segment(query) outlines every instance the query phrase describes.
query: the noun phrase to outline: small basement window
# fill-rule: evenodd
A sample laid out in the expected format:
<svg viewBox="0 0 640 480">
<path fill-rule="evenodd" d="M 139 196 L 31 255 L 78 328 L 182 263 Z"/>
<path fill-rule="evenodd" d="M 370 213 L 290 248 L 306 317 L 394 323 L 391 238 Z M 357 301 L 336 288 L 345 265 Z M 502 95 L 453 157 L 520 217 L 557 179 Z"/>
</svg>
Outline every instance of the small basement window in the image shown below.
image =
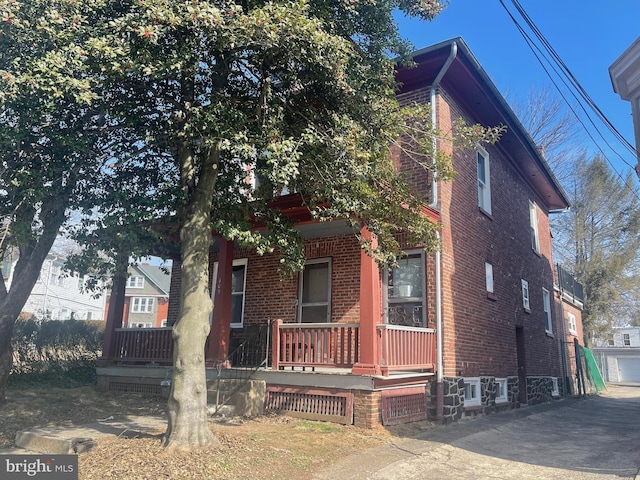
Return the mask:
<svg viewBox="0 0 640 480">
<path fill-rule="evenodd" d="M 552 381 L 553 385 L 552 386 L 552 390 L 551 395 L 554 396 L 559 397 L 560 395 L 559 389 L 558 378 L 556 377 L 552 377 Z"/>
<path fill-rule="evenodd" d="M 476 377 L 472 378 L 464 378 L 464 407 L 481 406 L 480 385 L 480 379 Z"/>
<path fill-rule="evenodd" d="M 496 389 L 496 393 L 495 402 L 498 403 L 504 403 L 508 402 L 507 389 L 507 382 L 506 378 L 495 378 Z"/>
</svg>

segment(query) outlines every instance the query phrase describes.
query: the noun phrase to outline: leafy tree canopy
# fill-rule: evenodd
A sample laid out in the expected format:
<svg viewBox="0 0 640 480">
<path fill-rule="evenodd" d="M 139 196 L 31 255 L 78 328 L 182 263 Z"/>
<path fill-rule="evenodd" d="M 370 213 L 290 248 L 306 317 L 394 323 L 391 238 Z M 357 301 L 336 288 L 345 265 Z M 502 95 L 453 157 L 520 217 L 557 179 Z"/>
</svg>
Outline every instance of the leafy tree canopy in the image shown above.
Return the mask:
<svg viewBox="0 0 640 480">
<path fill-rule="evenodd" d="M 350 219 L 357 235 L 364 224 L 379 238 L 378 247 L 361 238 L 364 247 L 382 263 L 393 262 L 400 250 L 394 234 L 408 231 L 411 243 L 436 247 L 436 227 L 422 215 L 426 200 L 413 192 L 405 178 L 395 170 L 389 147 L 402 136 L 412 158 L 427 169 L 435 168 L 429 157 L 437 137 L 466 146 L 496 138 L 501 130 L 457 125 L 453 132 L 437 132 L 430 126 L 428 106 L 399 106 L 395 98 L 394 57 L 408 63 L 410 46 L 400 38 L 392 13 L 394 9 L 430 21 L 444 6 L 436 0 L 345 0 L 305 1 L 35 0 L 28 3 L 0 0 L 3 39 L 10 44 L 0 69 L 0 80 L 10 93 L 2 101 L 16 99 L 15 110 L 32 90 L 34 104 L 51 102 L 50 114 L 57 124 L 51 135 L 70 124 L 79 127 L 75 140 L 84 142 L 89 132 L 99 132 L 90 146 L 100 145 L 107 154 L 108 163 L 75 163 L 81 171 L 90 167 L 95 176 L 62 179 L 60 184 L 77 186 L 80 190 L 68 195 L 85 212 L 84 234 L 94 235 L 93 242 L 132 248 L 141 236 L 132 226 L 147 225 L 161 217 L 179 233 L 182 263 L 181 313 L 174 329 L 175 352 L 167 445 L 199 445 L 212 440 L 206 425 L 206 394 L 202 353 L 209 326 L 208 260 L 212 230 L 260 253 L 277 250 L 284 268 L 302 268 L 302 241 L 286 216 L 273 207 L 272 201 L 285 190 L 296 193 L 316 220 Z M 447 157 L 440 154 L 435 160 L 441 180 L 452 177 Z M 30 48 L 30 36 L 52 43 Z M 265 235 L 252 229 L 258 222 L 267 227 Z M 66 156 L 59 161 L 65 168 L 72 164 Z M 25 165 L 25 171 L 32 176 L 34 167 Z"/>
</svg>

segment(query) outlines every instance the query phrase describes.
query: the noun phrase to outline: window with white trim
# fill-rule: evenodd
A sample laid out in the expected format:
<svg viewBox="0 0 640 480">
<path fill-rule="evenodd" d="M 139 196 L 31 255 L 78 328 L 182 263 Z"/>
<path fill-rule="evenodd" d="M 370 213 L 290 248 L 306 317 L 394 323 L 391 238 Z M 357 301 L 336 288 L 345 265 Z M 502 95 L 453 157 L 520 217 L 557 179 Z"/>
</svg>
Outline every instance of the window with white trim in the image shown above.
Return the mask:
<svg viewBox="0 0 640 480">
<path fill-rule="evenodd" d="M 384 271 L 384 279 L 385 285 L 384 298 L 386 305 L 385 317 L 386 323 L 415 327 L 426 327 L 425 268 L 424 250 L 408 252 L 408 255 L 398 260 L 397 265 Z"/>
<path fill-rule="evenodd" d="M 232 298 L 231 321 L 231 326 L 235 328 L 240 328 L 243 324 L 243 318 L 245 297 L 246 279 L 247 259 L 243 259 L 239 261 L 234 261 L 232 272 Z"/>
<path fill-rule="evenodd" d="M 129 324 L 129 328 L 152 328 L 152 324 L 149 322 L 143 322 L 135 321 L 130 323 Z"/>
<path fill-rule="evenodd" d="M 630 346 L 630 334 L 625 334 L 627 333 L 623 334 L 623 345 L 626 346 Z"/>
<path fill-rule="evenodd" d="M 489 214 L 491 214 L 491 202 L 490 179 L 489 156 L 487 152 L 478 146 L 477 155 L 477 171 L 478 193 L 478 206 L 483 210 Z"/>
<path fill-rule="evenodd" d="M 538 228 L 538 223 L 537 210 L 535 204 L 531 201 L 529 201 L 530 230 L 531 242 L 532 249 L 537 253 L 540 253 L 539 237 Z"/>
<path fill-rule="evenodd" d="M 570 333 L 574 334 L 574 336 L 577 332 L 576 318 L 574 314 L 570 312 L 567 312 L 568 322 L 568 326 Z"/>
<path fill-rule="evenodd" d="M 168 321 L 167 319 L 163 319 L 162 321 L 161 319 L 161 328 L 165 328 L 168 327 Z"/>
<path fill-rule="evenodd" d="M 504 403 L 508 401 L 507 390 L 507 382 L 506 378 L 495 378 L 496 393 L 495 400 L 496 403 Z"/>
<path fill-rule="evenodd" d="M 127 280 L 127 284 L 126 287 L 129 288 L 144 288 L 144 277 L 140 276 L 129 276 Z"/>
<path fill-rule="evenodd" d="M 556 377 L 552 377 L 552 390 L 551 395 L 556 397 L 560 396 L 558 378 Z"/>
<path fill-rule="evenodd" d="M 302 323 L 322 323 L 331 321 L 331 259 L 313 259 L 306 262 L 303 271 L 300 276 L 298 310 L 298 321 Z"/>
<path fill-rule="evenodd" d="M 485 264 L 485 271 L 486 289 L 488 293 L 493 294 L 494 292 L 493 270 L 492 264 L 491 264 L 487 262 Z"/>
<path fill-rule="evenodd" d="M 464 378 L 464 407 L 481 406 L 480 385 L 480 379 L 477 377 L 473 378 Z"/>
<path fill-rule="evenodd" d="M 550 295 L 549 291 L 543 288 L 542 290 L 543 298 L 543 305 L 545 317 L 545 329 L 546 333 L 551 334 L 553 333 L 552 321 L 551 310 Z"/>
<path fill-rule="evenodd" d="M 133 297 L 132 300 L 131 313 L 152 313 L 154 305 L 154 297 Z"/>
<path fill-rule="evenodd" d="M 524 310 L 527 312 L 531 312 L 530 305 L 529 288 L 528 283 L 526 280 L 522 279 L 521 281 L 522 285 L 522 298 Z"/>
</svg>

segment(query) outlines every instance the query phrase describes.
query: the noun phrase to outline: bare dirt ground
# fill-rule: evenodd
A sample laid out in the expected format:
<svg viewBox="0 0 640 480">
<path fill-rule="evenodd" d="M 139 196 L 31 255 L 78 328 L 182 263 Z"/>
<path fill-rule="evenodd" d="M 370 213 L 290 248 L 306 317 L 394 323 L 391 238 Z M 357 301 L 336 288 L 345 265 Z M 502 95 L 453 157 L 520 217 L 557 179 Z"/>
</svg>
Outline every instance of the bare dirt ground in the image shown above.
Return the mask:
<svg viewBox="0 0 640 480">
<path fill-rule="evenodd" d="M 402 426 L 369 430 L 348 426 L 302 420 L 272 414 L 254 419 L 211 419 L 210 426 L 219 442 L 215 445 L 190 451 L 166 451 L 161 444 L 162 431 L 155 437 L 139 438 L 108 437 L 99 440 L 93 449 L 79 455 L 79 478 L 84 480 L 121 479 L 252 479 L 263 478 L 294 479 L 322 469 L 342 457 L 405 437 L 411 437 L 433 426 L 428 422 L 418 422 Z M 17 431 L 33 427 L 80 425 L 110 416 L 163 414 L 167 408 L 165 400 L 146 396 L 97 392 L 93 386 L 73 389 L 9 389 L 6 404 L 0 406 L 0 448 L 11 447 Z"/>
</svg>

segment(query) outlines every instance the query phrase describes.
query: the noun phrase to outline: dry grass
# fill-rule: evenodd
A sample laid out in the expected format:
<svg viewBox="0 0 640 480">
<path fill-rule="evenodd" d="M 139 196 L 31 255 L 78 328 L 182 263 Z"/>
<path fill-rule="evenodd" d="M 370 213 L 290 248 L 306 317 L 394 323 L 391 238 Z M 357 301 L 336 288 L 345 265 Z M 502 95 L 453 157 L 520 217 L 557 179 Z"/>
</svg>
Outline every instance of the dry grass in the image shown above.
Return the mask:
<svg viewBox="0 0 640 480">
<path fill-rule="evenodd" d="M 298 478 L 327 466 L 341 457 L 388 442 L 399 436 L 412 436 L 430 426 L 427 421 L 389 429 L 368 430 L 347 426 L 301 420 L 275 415 L 267 415 L 256 419 L 211 420 L 210 426 L 218 441 L 216 445 L 189 451 L 167 451 L 162 447 L 160 431 L 156 437 L 131 439 L 111 437 L 100 439 L 92 450 L 79 455 L 79 478 L 85 480 L 112 479 L 211 479 Z M 92 386 L 73 389 L 9 390 L 6 404 L 0 408 L 0 448 L 11 446 L 17 431 L 32 427 L 88 424 L 106 416 L 160 414 L 166 410 L 165 400 L 131 394 L 99 393 Z"/>
</svg>

